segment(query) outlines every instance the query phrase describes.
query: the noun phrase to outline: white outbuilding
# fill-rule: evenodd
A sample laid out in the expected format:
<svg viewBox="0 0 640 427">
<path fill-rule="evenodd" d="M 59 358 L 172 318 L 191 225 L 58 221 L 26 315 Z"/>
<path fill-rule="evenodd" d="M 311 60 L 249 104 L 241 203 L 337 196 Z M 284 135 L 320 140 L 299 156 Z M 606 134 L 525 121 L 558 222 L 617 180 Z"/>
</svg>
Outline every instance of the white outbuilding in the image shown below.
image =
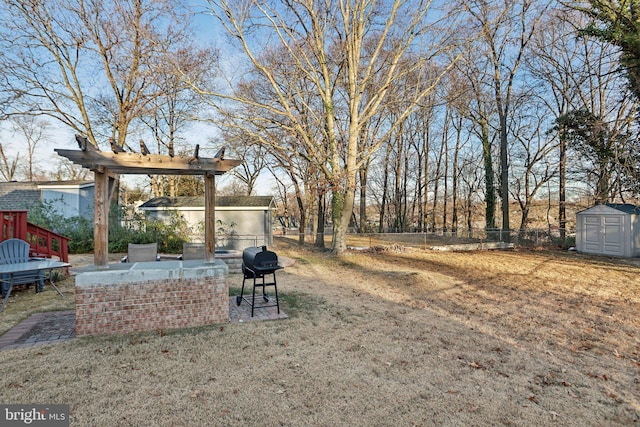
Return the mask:
<svg viewBox="0 0 640 427">
<path fill-rule="evenodd" d="M 217 232 L 216 245 L 221 249 L 242 249 L 248 246 L 270 246 L 273 242 L 273 236 L 272 229 L 273 225 L 272 212 L 276 206 L 273 196 L 216 196 L 215 201 L 215 215 Z M 176 213 L 185 220 L 188 226 L 195 230 L 194 241 L 198 241 L 205 236 L 200 235 L 204 229 L 205 209 L 205 198 L 201 196 L 183 197 L 156 197 L 142 204 L 138 209 L 148 213 L 150 218 L 162 220 L 167 223 L 171 223 L 171 212 Z"/>
<path fill-rule="evenodd" d="M 601 255 L 627 257 L 640 257 L 640 207 L 629 204 L 600 204 L 576 213 L 576 248 L 578 252 Z"/>
</svg>

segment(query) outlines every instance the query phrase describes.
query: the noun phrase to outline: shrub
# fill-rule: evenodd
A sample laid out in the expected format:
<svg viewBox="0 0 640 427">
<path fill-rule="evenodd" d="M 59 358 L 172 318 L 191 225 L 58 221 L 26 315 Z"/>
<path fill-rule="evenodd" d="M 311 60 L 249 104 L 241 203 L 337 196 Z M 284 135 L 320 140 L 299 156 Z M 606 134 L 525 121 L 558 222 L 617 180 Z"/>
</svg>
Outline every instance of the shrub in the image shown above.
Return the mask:
<svg viewBox="0 0 640 427">
<path fill-rule="evenodd" d="M 158 243 L 158 251 L 164 253 L 180 253 L 182 249 L 182 243 L 189 240 L 189 231 L 186 221 L 176 212 L 170 212 L 167 221 L 154 220 L 143 214 L 127 215 L 127 221 L 121 222 L 123 209 L 116 206 L 111 209 L 109 221 L 109 253 L 127 253 L 128 243 Z M 80 217 L 66 218 L 54 211 L 51 204 L 42 203 L 28 211 L 28 220 L 37 225 L 55 232 L 70 239 L 69 246 L 69 253 L 91 253 L 94 249 L 94 232 L 93 221 Z"/>
<path fill-rule="evenodd" d="M 85 253 L 93 251 L 93 222 L 79 216 L 70 218 L 65 218 L 54 210 L 51 203 L 41 202 L 28 211 L 28 221 L 39 226 L 55 232 L 70 239 L 68 248 L 70 253 Z"/>
<path fill-rule="evenodd" d="M 179 215 L 176 211 L 169 211 L 166 219 L 162 220 L 153 219 L 143 213 L 130 213 L 126 221 L 119 221 L 121 211 L 117 211 L 116 220 L 110 221 L 109 242 L 109 252 L 126 252 L 128 243 L 158 243 L 158 251 L 162 253 L 182 253 L 182 243 L 189 240 L 189 232 L 186 220 Z"/>
</svg>

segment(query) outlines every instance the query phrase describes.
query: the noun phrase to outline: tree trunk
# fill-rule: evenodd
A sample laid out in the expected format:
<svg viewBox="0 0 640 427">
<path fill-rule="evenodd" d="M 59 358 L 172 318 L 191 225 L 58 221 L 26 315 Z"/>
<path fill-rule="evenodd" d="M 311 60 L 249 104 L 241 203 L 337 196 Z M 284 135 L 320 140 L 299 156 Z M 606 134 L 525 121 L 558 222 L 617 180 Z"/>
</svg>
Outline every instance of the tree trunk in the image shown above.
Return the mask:
<svg viewBox="0 0 640 427">
<path fill-rule="evenodd" d="M 348 228 L 351 217 L 352 210 L 354 205 L 355 192 L 352 186 L 350 189 L 348 184 L 344 191 L 333 191 L 332 198 L 333 235 L 332 252 L 337 255 L 341 255 L 347 250 L 347 244 L 346 240 Z"/>
<path fill-rule="evenodd" d="M 407 229 L 409 225 L 408 202 L 408 188 L 407 190 L 409 180 L 408 176 L 409 168 L 409 164 L 408 153 L 405 153 L 403 157 L 404 157 L 403 177 L 402 194 L 402 205 L 401 232 Z"/>
<path fill-rule="evenodd" d="M 424 217 L 422 218 L 423 224 L 422 228 L 425 232 L 428 231 L 428 205 L 429 201 L 428 197 L 429 169 L 429 138 L 430 136 L 427 128 L 424 137 L 424 172 L 424 196 L 423 207 Z"/>
<path fill-rule="evenodd" d="M 509 173 L 508 152 L 507 123 L 506 112 L 503 112 L 500 116 L 500 158 L 501 172 L 500 189 L 502 217 L 502 230 L 506 232 L 510 231 L 510 225 L 509 190 Z M 508 234 L 506 234 L 507 240 L 508 238 Z"/>
<path fill-rule="evenodd" d="M 566 241 L 566 228 L 567 224 L 566 213 L 566 142 L 564 137 L 562 136 L 564 132 L 560 132 L 560 141 L 559 176 L 559 208 L 558 215 L 560 236 L 563 243 Z"/>
<path fill-rule="evenodd" d="M 468 237 L 471 238 L 473 237 L 473 226 L 472 217 L 473 195 L 473 190 L 472 186 L 469 186 L 469 190 L 467 194 L 467 219 Z"/>
<path fill-rule="evenodd" d="M 325 207 L 326 199 L 324 194 L 318 194 L 318 202 L 317 221 L 316 232 L 315 247 L 325 248 L 325 241 L 324 237 L 325 229 Z"/>
<path fill-rule="evenodd" d="M 298 239 L 300 245 L 304 245 L 305 241 L 306 223 L 306 209 L 303 198 L 297 195 L 296 198 L 299 210 L 300 210 L 299 234 Z"/>
<path fill-rule="evenodd" d="M 426 191 L 426 187 L 423 181 L 423 176 L 422 167 L 423 163 L 420 155 L 418 152 L 418 168 L 416 173 L 417 177 L 416 184 L 416 200 L 418 212 L 417 215 L 417 225 L 420 232 L 424 231 L 424 194 Z"/>
<path fill-rule="evenodd" d="M 356 178 L 358 170 L 356 166 L 357 159 L 358 137 L 359 134 L 354 123 L 352 123 L 349 130 L 349 136 L 347 144 L 347 152 L 344 173 L 344 190 L 341 194 L 334 182 L 333 189 L 334 196 L 332 204 L 334 223 L 332 252 L 336 255 L 341 255 L 347 250 L 347 243 L 346 239 L 349 225 L 352 216 L 355 199 Z M 357 117 L 357 112 L 352 110 L 351 114 L 353 118 Z M 340 163 L 334 160 L 335 165 Z"/>
<path fill-rule="evenodd" d="M 440 171 L 442 159 L 442 147 L 441 145 L 440 153 L 436 165 L 436 169 L 434 179 L 434 189 L 432 207 L 432 215 L 431 230 L 435 232 L 436 226 L 436 213 L 437 207 L 439 186 L 440 176 Z"/>
<path fill-rule="evenodd" d="M 596 203 L 601 204 L 607 203 L 609 198 L 609 190 L 610 172 L 601 167 L 601 169 L 598 174 L 598 179 L 596 185 L 596 190 L 595 199 Z"/>
<path fill-rule="evenodd" d="M 480 122 L 483 148 L 483 155 L 485 174 L 485 201 L 486 205 L 485 210 L 485 219 L 486 229 L 496 229 L 495 217 L 496 200 L 494 180 L 493 161 L 492 156 L 491 145 L 489 137 L 489 132 L 487 120 L 482 119 Z"/>
<path fill-rule="evenodd" d="M 174 176 L 168 176 L 167 178 L 169 182 L 169 196 L 172 197 L 176 197 L 176 177 Z"/>
<path fill-rule="evenodd" d="M 367 175 L 367 165 L 365 164 L 359 169 L 360 189 L 359 214 L 359 233 L 365 233 L 366 231 L 367 218 L 366 207 L 366 197 Z"/>
<path fill-rule="evenodd" d="M 453 161 L 452 166 L 452 231 L 454 234 L 457 233 L 458 223 L 458 214 L 457 210 L 458 198 L 458 160 L 460 149 L 463 119 L 460 115 L 458 127 L 456 127 L 457 131 L 456 136 L 456 142 Z"/>
<path fill-rule="evenodd" d="M 526 203 L 525 206 L 522 207 L 522 211 L 520 227 L 520 232 L 524 234 L 524 230 L 526 230 L 528 222 L 528 216 L 530 211 L 529 204 L 530 203 Z"/>
<path fill-rule="evenodd" d="M 444 152 L 444 183 L 443 206 L 443 231 L 446 232 L 448 231 L 447 227 L 448 201 L 448 178 L 449 174 L 448 149 L 448 132 L 443 140 Z"/>
<path fill-rule="evenodd" d="M 396 230 L 402 227 L 402 173 L 403 167 L 402 158 L 404 154 L 402 143 L 402 137 L 398 136 L 395 167 L 394 199 L 395 218 L 393 223 Z"/>
<path fill-rule="evenodd" d="M 386 206 L 387 192 L 388 188 L 389 172 L 389 168 L 385 166 L 384 170 L 383 181 L 383 191 L 381 199 L 381 203 L 379 213 L 379 221 L 378 232 L 381 233 L 384 231 L 384 222 Z M 391 149 L 391 145 L 388 145 L 385 155 L 385 160 L 384 164 L 388 165 Z"/>
</svg>

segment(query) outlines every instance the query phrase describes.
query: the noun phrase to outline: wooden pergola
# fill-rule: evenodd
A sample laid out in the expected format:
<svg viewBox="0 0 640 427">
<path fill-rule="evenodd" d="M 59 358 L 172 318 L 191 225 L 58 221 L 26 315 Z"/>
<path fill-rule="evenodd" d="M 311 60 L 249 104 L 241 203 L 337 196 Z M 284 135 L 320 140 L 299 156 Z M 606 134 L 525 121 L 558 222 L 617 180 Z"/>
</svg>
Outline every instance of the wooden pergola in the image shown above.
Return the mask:
<svg viewBox="0 0 640 427">
<path fill-rule="evenodd" d="M 223 174 L 242 162 L 238 160 L 224 159 L 224 149 L 219 151 L 213 158 L 203 158 L 198 156 L 199 148 L 197 144 L 192 157 L 132 153 L 126 152 L 108 152 L 98 151 L 85 144 L 82 150 L 74 150 L 54 149 L 58 154 L 76 164 L 93 171 L 95 175 L 94 218 L 94 263 L 96 267 L 106 268 L 108 264 L 108 221 L 110 202 L 120 174 L 163 175 L 204 175 L 205 195 L 205 262 L 211 262 L 215 261 L 215 176 Z"/>
</svg>

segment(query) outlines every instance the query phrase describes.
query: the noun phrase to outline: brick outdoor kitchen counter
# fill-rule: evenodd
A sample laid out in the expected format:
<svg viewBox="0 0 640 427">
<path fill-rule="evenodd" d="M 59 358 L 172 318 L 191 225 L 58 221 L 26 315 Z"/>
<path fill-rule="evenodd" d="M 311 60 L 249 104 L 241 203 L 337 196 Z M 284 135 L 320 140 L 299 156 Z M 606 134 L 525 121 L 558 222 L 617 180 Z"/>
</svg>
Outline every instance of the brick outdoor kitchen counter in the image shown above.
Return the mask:
<svg viewBox="0 0 640 427">
<path fill-rule="evenodd" d="M 76 336 L 127 333 L 131 332 L 192 327 L 229 322 L 228 266 L 220 260 L 210 263 L 198 260 L 192 261 L 177 261 L 143 262 L 132 264 L 111 264 L 105 269 L 99 269 L 92 266 L 79 270 L 76 279 Z"/>
</svg>

